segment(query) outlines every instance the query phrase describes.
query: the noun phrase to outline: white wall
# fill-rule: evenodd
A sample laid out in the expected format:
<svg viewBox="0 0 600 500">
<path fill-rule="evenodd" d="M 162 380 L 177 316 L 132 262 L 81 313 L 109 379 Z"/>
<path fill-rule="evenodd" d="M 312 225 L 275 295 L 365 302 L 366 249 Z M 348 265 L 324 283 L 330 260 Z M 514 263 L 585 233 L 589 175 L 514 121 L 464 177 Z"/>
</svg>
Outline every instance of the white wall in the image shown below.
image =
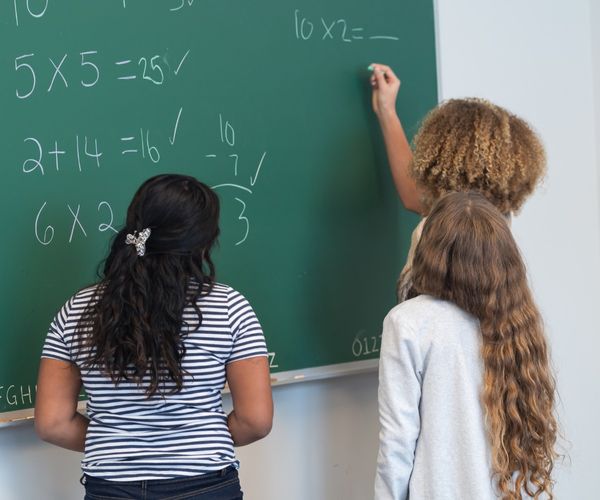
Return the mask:
<svg viewBox="0 0 600 500">
<path fill-rule="evenodd" d="M 594 80 L 595 102 L 596 130 L 596 162 L 599 181 L 599 191 L 600 189 L 600 1 L 596 0 L 590 0 L 591 8 L 590 24 L 592 28 L 592 61 L 594 68 Z M 600 211 L 600 202 L 599 209 Z"/>
<path fill-rule="evenodd" d="M 597 359 L 600 343 L 597 315 L 600 304 L 599 170 L 595 155 L 594 76 L 590 27 L 595 29 L 596 63 L 599 55 L 600 22 L 590 23 L 590 6 L 598 0 L 574 0 L 567 2 L 540 0 L 509 0 L 499 1 L 440 0 L 439 5 L 442 93 L 443 98 L 471 95 L 484 96 L 514 111 L 534 124 L 544 140 L 548 155 L 549 169 L 546 183 L 527 205 L 514 224 L 514 230 L 528 264 L 534 291 L 546 321 L 558 376 L 563 428 L 570 447 L 572 465 L 559 468 L 557 498 L 598 499 L 593 489 L 598 473 L 600 405 L 600 364 Z"/>
<path fill-rule="evenodd" d="M 565 434 L 571 443 L 571 465 L 559 469 L 557 497 L 582 500 L 598 498 L 595 492 L 600 436 L 596 426 L 600 419 L 600 362 L 596 360 L 600 347 L 600 331 L 595 317 L 600 305 L 600 180 L 595 145 L 600 139 L 594 120 L 600 125 L 600 8 L 598 0 L 502 0 L 438 0 L 441 97 L 477 95 L 489 98 L 525 117 L 536 126 L 547 146 L 550 170 L 545 186 L 533 197 L 513 225 L 528 263 L 535 292 L 546 319 L 558 374 Z M 242 467 L 242 481 L 249 500 L 364 500 L 370 498 L 377 441 L 376 404 L 376 376 L 372 374 L 275 388 L 276 420 L 274 431 L 265 441 L 239 451 Z M 29 424 L 13 428 L 0 429 L 0 497 L 4 500 L 42 498 L 66 500 L 81 498 L 77 455 L 38 443 Z M 596 81 L 596 103 L 594 108 L 594 70 Z"/>
</svg>

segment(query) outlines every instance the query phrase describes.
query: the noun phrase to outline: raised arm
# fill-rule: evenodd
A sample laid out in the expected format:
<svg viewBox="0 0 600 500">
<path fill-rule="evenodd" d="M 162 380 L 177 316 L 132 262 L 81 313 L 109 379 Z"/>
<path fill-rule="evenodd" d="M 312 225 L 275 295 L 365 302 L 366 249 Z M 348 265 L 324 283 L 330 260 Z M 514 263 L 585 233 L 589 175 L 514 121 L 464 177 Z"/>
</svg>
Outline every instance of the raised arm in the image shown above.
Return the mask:
<svg viewBox="0 0 600 500">
<path fill-rule="evenodd" d="M 67 449 L 83 452 L 85 445 L 85 438 L 89 420 L 77 411 L 78 398 L 81 388 L 81 380 L 79 369 L 72 363 L 55 359 L 43 358 L 40 363 L 35 408 L 35 428 L 38 435 L 43 440 Z"/>
<path fill-rule="evenodd" d="M 370 66 L 374 70 L 371 79 L 373 109 L 378 119 L 382 132 L 392 176 L 399 196 L 406 209 L 422 214 L 423 210 L 421 199 L 421 193 L 415 181 L 409 174 L 409 167 L 412 157 L 412 152 L 400 120 L 396 112 L 396 100 L 400 85 L 400 81 L 389 66 L 375 63 Z"/>
<path fill-rule="evenodd" d="M 266 436 L 271 431 L 273 415 L 273 406 L 268 362 L 268 358 L 261 356 L 232 362 L 227 365 L 227 381 L 232 396 L 233 410 L 228 416 L 228 424 L 235 446 L 242 446 L 258 440 Z"/>
</svg>

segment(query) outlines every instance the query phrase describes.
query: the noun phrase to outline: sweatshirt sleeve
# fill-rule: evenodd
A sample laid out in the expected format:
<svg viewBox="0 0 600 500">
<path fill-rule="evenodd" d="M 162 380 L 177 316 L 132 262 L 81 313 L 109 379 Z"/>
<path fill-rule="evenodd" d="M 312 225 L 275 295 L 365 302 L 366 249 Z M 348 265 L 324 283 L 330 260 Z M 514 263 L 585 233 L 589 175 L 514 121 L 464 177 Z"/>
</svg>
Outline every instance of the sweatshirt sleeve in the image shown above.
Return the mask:
<svg viewBox="0 0 600 500">
<path fill-rule="evenodd" d="M 401 315 L 390 313 L 384 321 L 379 369 L 379 383 L 378 400 L 380 425 L 379 446 L 375 484 L 375 500 L 404 500 L 408 498 L 409 483 L 413 466 L 416 444 L 420 429 L 419 405 L 421 396 L 422 358 L 416 337 L 408 325 L 403 323 Z"/>
</svg>

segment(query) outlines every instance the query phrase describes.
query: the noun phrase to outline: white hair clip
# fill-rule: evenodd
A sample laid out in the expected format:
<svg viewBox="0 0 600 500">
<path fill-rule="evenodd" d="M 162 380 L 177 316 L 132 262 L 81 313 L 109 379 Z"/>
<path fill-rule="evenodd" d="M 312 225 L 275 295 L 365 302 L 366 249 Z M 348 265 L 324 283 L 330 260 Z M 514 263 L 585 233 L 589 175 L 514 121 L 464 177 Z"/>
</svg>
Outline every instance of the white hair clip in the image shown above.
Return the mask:
<svg viewBox="0 0 600 500">
<path fill-rule="evenodd" d="M 133 234 L 127 234 L 126 239 L 126 244 L 131 244 L 135 245 L 136 249 L 137 255 L 141 257 L 144 256 L 146 249 L 145 244 L 149 237 L 151 233 L 150 228 L 145 228 L 139 233 L 135 230 Z"/>
</svg>

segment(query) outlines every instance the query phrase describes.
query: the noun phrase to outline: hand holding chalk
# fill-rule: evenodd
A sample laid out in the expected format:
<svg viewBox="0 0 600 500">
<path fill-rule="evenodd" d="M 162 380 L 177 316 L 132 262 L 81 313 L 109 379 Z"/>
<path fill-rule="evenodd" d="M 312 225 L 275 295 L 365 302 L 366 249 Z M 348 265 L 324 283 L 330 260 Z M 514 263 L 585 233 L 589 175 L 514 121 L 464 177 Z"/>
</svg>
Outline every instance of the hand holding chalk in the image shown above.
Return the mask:
<svg viewBox="0 0 600 500">
<path fill-rule="evenodd" d="M 374 111 L 380 119 L 388 115 L 396 116 L 395 108 L 397 95 L 400 87 L 400 81 L 390 67 L 382 64 L 373 63 L 366 68 L 373 73 L 370 78 L 372 89 L 372 103 Z"/>
</svg>

